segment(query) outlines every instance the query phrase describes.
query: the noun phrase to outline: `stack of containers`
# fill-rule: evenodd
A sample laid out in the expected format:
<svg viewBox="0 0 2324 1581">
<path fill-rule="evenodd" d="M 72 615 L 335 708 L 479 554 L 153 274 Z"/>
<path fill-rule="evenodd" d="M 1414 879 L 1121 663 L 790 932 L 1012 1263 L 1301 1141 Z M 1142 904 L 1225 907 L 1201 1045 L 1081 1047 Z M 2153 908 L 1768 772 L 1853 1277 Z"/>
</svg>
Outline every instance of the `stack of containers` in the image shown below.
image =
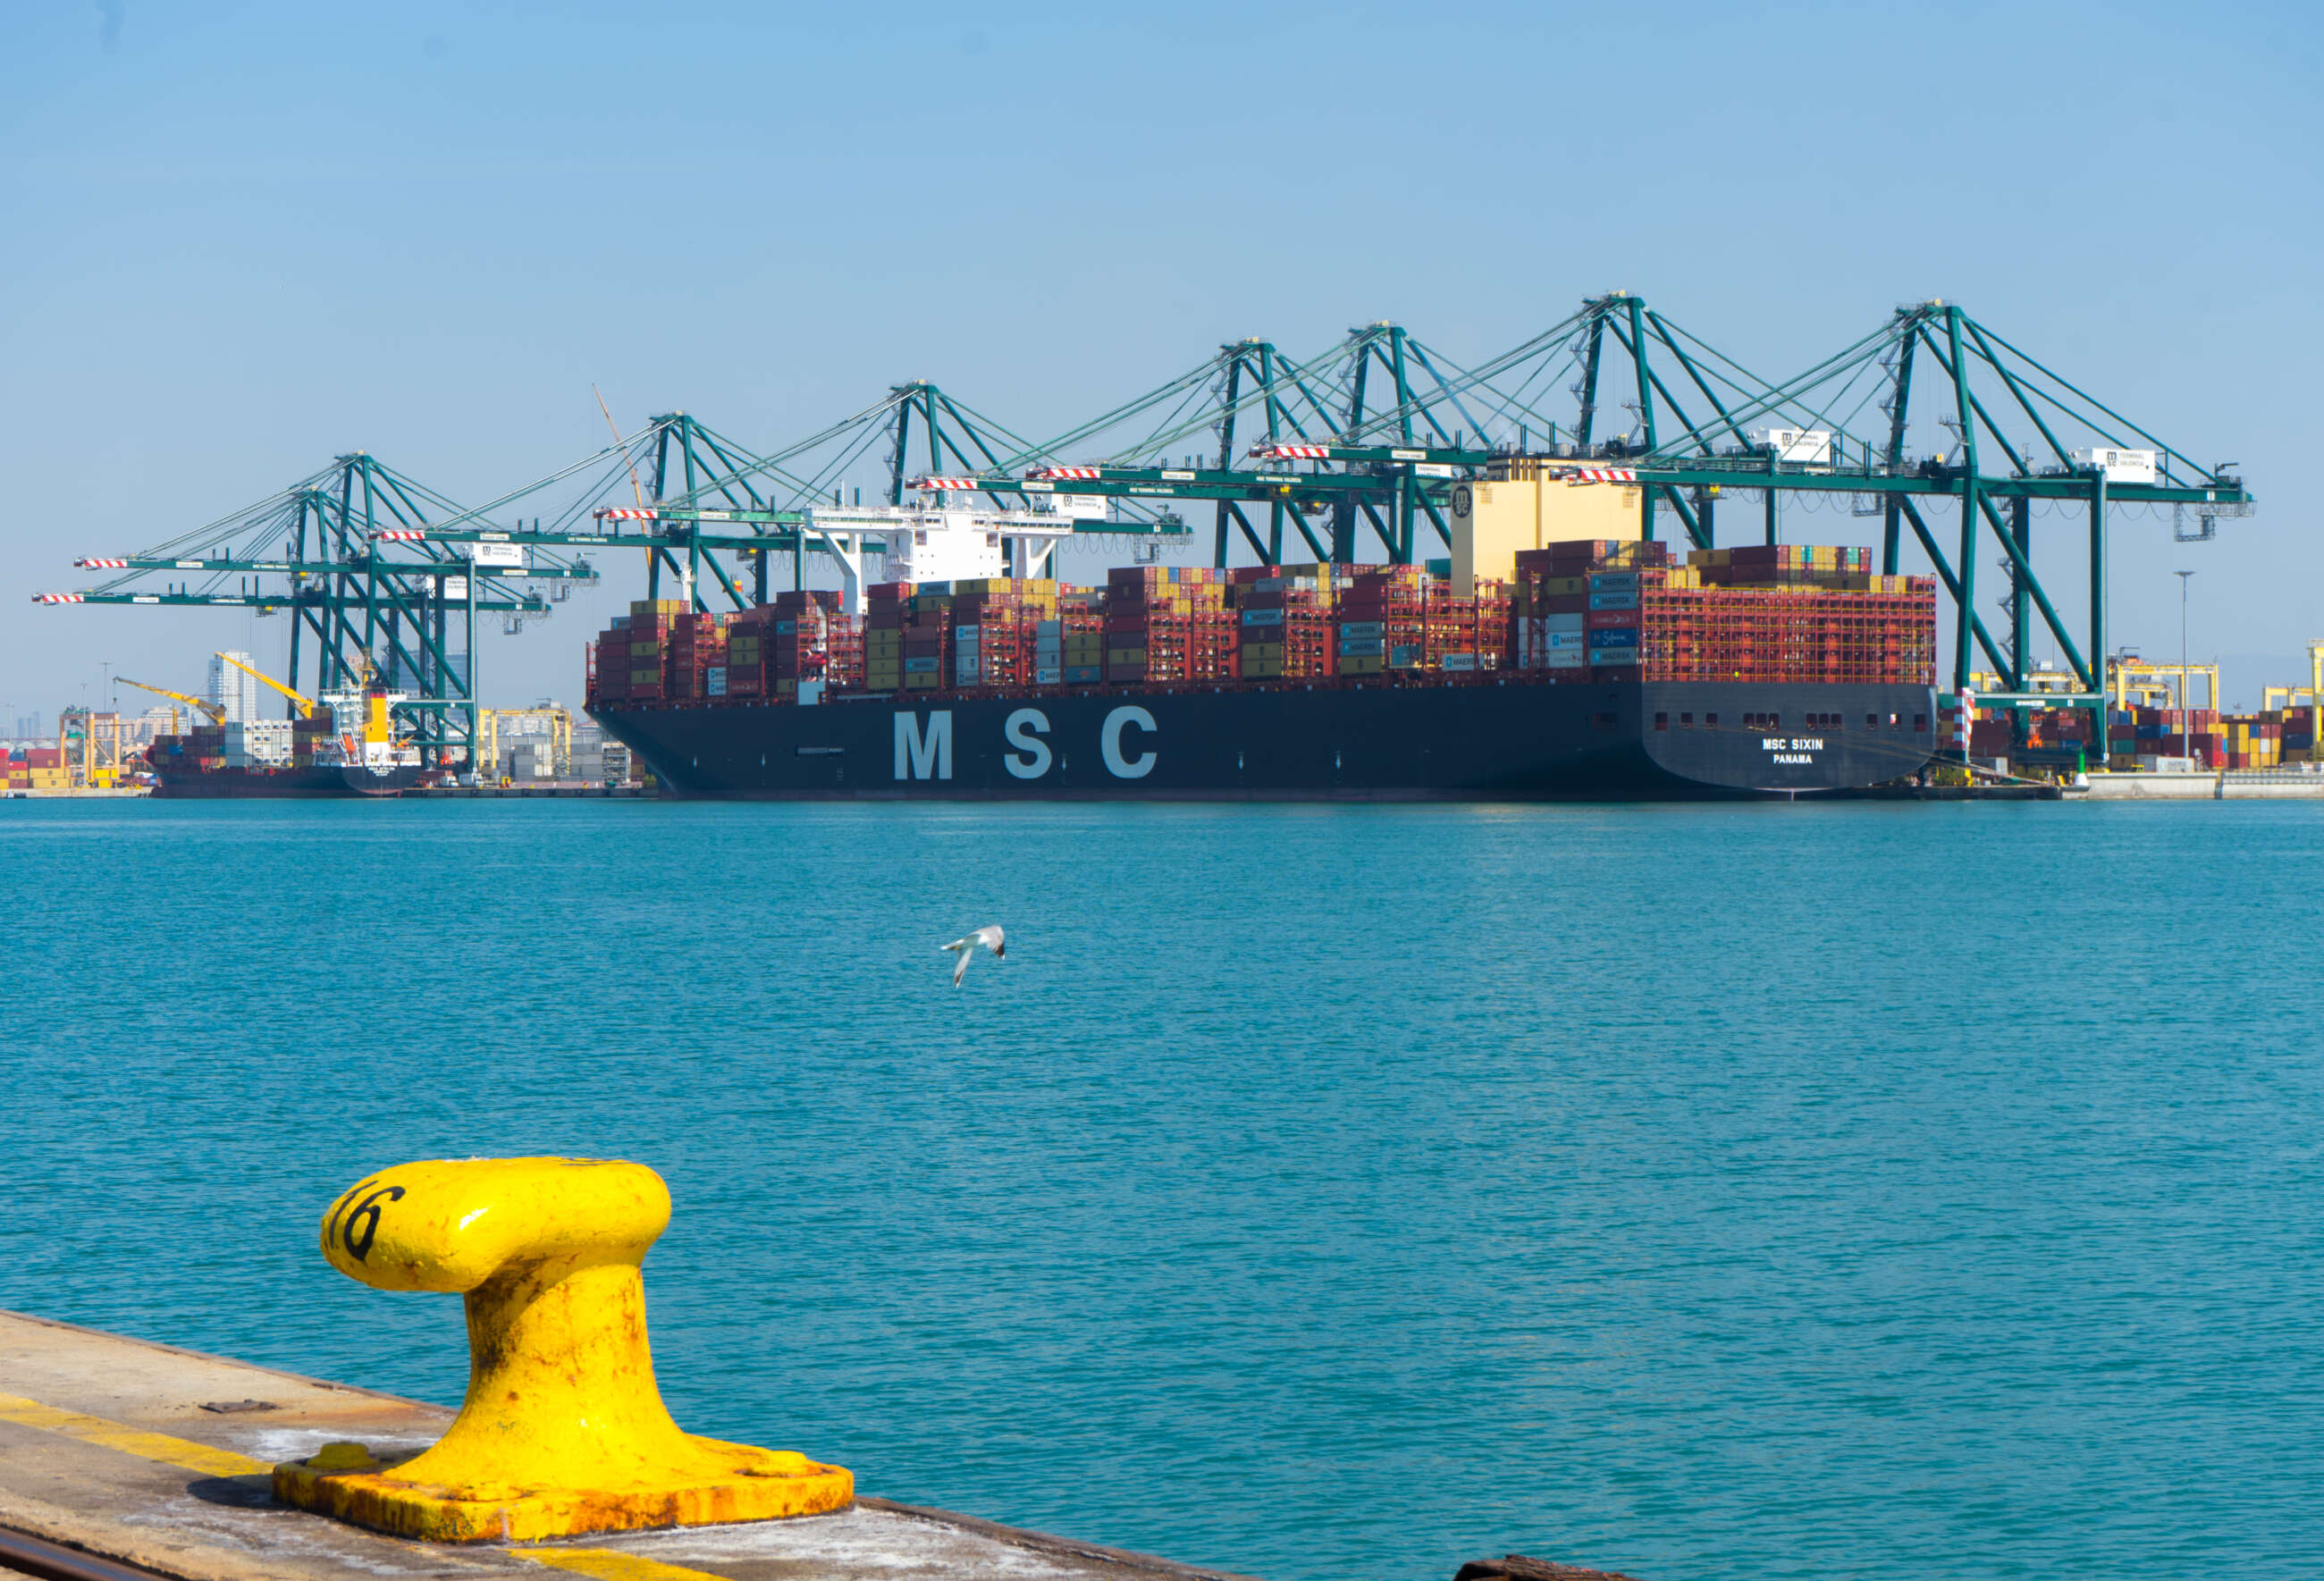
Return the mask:
<svg viewBox="0 0 2324 1581">
<path fill-rule="evenodd" d="M 2314 760 L 2315 755 L 2314 716 L 2310 707 L 2286 708 L 2274 717 L 2279 718 L 2281 761 L 2285 763 Z"/>
<path fill-rule="evenodd" d="M 293 719 L 291 731 L 291 762 L 294 767 L 309 767 L 313 763 L 318 743 L 329 740 L 336 733 L 333 712 L 329 705 L 318 703 L 309 715 Z"/>
<path fill-rule="evenodd" d="M 818 592 L 814 595 L 822 604 L 825 630 L 825 676 L 827 685 L 835 687 L 860 687 L 862 684 L 865 665 L 864 633 L 859 618 L 843 610 L 843 595 L 836 591 Z"/>
<path fill-rule="evenodd" d="M 1065 622 L 1062 617 L 1054 613 L 1045 618 L 1037 619 L 1030 623 L 1033 642 L 1032 683 L 1041 687 L 1063 685 L 1065 665 L 1064 655 Z"/>
<path fill-rule="evenodd" d="M 2282 761 L 2282 720 L 2279 713 L 2255 715 L 2228 716 L 2221 721 L 2225 737 L 2226 768 L 2239 769 L 2260 769 L 2278 767 Z"/>
<path fill-rule="evenodd" d="M 1070 685 L 1099 684 L 1104 679 L 1105 649 L 1104 593 L 1102 589 L 1071 589 L 1060 597 L 1059 620 L 1063 684 Z"/>
<path fill-rule="evenodd" d="M 958 582 L 954 584 L 954 685 L 964 686 L 1022 686 L 1035 684 L 1040 669 L 1062 670 L 1062 629 L 1055 630 L 1051 661 L 1045 667 L 1040 659 L 1042 628 L 1056 615 L 1057 584 L 1049 579 L 991 578 Z"/>
<path fill-rule="evenodd" d="M 765 680 L 768 694 L 779 702 L 797 700 L 801 683 L 831 680 L 835 653 L 846 650 L 853 623 L 839 611 L 840 595 L 834 590 L 795 590 L 779 593 L 770 608 Z"/>
<path fill-rule="evenodd" d="M 1550 671 L 1552 680 L 1588 680 L 1595 662 L 1611 670 L 1637 670 L 1638 664 L 1640 573 L 1654 572 L 1658 585 L 1669 568 L 1667 547 L 1656 541 L 1569 540 L 1516 554 L 1517 657 L 1520 667 Z M 1593 582 L 1600 575 L 1611 579 L 1600 585 Z M 1605 657 L 1593 662 L 1593 651 Z"/>
<path fill-rule="evenodd" d="M 905 691 L 940 691 L 945 689 L 951 678 L 948 670 L 952 658 L 952 595 L 949 584 L 923 584 L 911 597 L 902 640 L 902 685 Z"/>
<path fill-rule="evenodd" d="M 1444 673 L 1458 673 L 1465 669 L 1495 671 L 1509 667 L 1510 592 L 1508 583 L 1481 577 L 1476 581 L 1472 598 L 1452 601 L 1459 612 L 1452 625 L 1467 634 L 1473 658 L 1468 665 L 1459 662 L 1459 648 L 1447 648 L 1442 658 L 1432 660 Z"/>
<path fill-rule="evenodd" d="M 30 789 L 30 761 L 22 755 L 12 756 L 0 757 L 0 779 L 10 791 Z"/>
<path fill-rule="evenodd" d="M 1148 683 L 1182 681 L 1187 678 L 1188 645 L 1191 625 L 1191 599 L 1177 585 L 1175 567 L 1130 566 L 1114 568 L 1109 573 L 1105 618 L 1105 679 L 1110 683 Z"/>
<path fill-rule="evenodd" d="M 730 699 L 747 700 L 763 696 L 768 689 L 765 684 L 771 645 L 770 637 L 775 608 L 768 604 L 736 613 L 727 624 L 723 694 Z"/>
<path fill-rule="evenodd" d="M 899 582 L 872 584 L 866 589 L 866 610 L 864 624 L 862 685 L 871 692 L 890 692 L 903 689 L 903 666 L 906 630 L 910 621 L 910 603 L 916 591 L 914 584 Z"/>
<path fill-rule="evenodd" d="M 1232 591 L 1237 646 L 1234 673 L 1245 680 L 1310 679 L 1333 673 L 1332 584 L 1327 575 L 1300 574 L 1304 567 L 1248 567 L 1236 571 Z"/>
<path fill-rule="evenodd" d="M 698 700 L 708 696 L 708 669 L 720 667 L 722 686 L 725 634 L 720 617 L 706 613 L 682 613 L 677 616 L 669 637 L 664 696 L 671 700 Z"/>
<path fill-rule="evenodd" d="M 613 617 L 607 627 L 590 646 L 590 670 L 591 697 L 614 703 L 626 700 L 629 694 L 630 666 L 628 650 L 630 618 L 627 614 Z"/>
<path fill-rule="evenodd" d="M 659 701 L 674 694 L 667 687 L 668 662 L 677 623 L 686 607 L 681 600 L 634 602 L 631 607 L 626 643 L 618 645 L 627 649 L 629 666 L 627 696 L 631 701 Z M 601 674 L 607 666 L 602 648 L 600 655 Z"/>
<path fill-rule="evenodd" d="M 1450 582 L 1432 576 L 1424 584 L 1424 668 L 1447 674 L 1472 672 L 1479 669 L 1478 600 L 1456 597 Z"/>
<path fill-rule="evenodd" d="M 1178 584 L 1185 596 L 1189 621 L 1186 678 L 1196 682 L 1231 679 L 1238 674 L 1240 629 L 1238 622 L 1239 612 L 1231 599 L 1231 585 L 1223 571 L 1209 567 L 1181 568 Z"/>
<path fill-rule="evenodd" d="M 1416 565 L 1389 565 L 1358 573 L 1336 604 L 1338 673 L 1346 676 L 1422 669 L 1426 655 L 1423 570 Z"/>
<path fill-rule="evenodd" d="M 63 790 L 70 788 L 70 773 L 61 748 L 32 748 L 25 752 L 25 788 L 35 790 Z M 209 732 L 218 739 L 218 750 L 210 752 L 199 766 L 213 770 L 220 766 L 218 754 L 222 749 L 223 731 L 212 726 Z M 201 735 L 203 731 L 198 729 L 193 734 Z"/>
<path fill-rule="evenodd" d="M 1651 681 L 1720 680 L 1839 684 L 1932 684 L 1935 655 L 1934 582 L 1925 578 L 1873 576 L 1866 570 L 1869 550 L 1759 546 L 1692 556 L 1695 565 L 1641 573 L 1641 678 Z"/>
<path fill-rule="evenodd" d="M 1871 575 L 1869 548 L 1802 545 L 1749 545 L 1723 549 L 1689 551 L 1688 565 L 1701 573 L 1704 585 L 1793 586 L 1826 588 L 1840 591 L 1885 591 L 1874 585 L 1876 579 Z"/>
<path fill-rule="evenodd" d="M 1013 594 L 974 593 L 955 593 L 953 633 L 954 648 L 953 684 L 960 688 L 1023 685 L 1030 667 L 1019 602 Z"/>
<path fill-rule="evenodd" d="M 1627 683 L 1637 681 L 1641 676 L 1641 578 L 1649 574 L 1660 581 L 1661 570 L 1657 569 L 1591 572 L 1587 577 L 1585 623 L 1587 661 L 1593 682 Z"/>
<path fill-rule="evenodd" d="M 2130 758 L 2192 757 L 2200 766 L 2224 767 L 2226 754 L 2217 711 L 2162 709 L 2141 706 L 2129 711 L 2133 731 Z M 2110 729 L 2110 757 L 2120 738 Z"/>
</svg>

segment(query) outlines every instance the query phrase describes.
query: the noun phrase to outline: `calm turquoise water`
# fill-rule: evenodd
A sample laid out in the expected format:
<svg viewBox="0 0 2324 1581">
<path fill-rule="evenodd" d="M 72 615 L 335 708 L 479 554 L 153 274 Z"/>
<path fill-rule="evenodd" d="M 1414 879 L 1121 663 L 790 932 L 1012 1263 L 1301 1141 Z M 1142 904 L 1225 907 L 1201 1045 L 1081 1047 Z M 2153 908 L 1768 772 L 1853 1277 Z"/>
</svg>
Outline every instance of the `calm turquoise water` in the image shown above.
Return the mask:
<svg viewBox="0 0 2324 1581">
<path fill-rule="evenodd" d="M 327 1270 L 312 1244 L 319 1211 L 364 1169 L 412 1157 L 554 1152 L 638 1158 L 667 1176 L 678 1206 L 647 1272 L 662 1388 L 693 1429 L 795 1448 L 853 1466 L 863 1490 L 1294 1581 L 1446 1577 L 1462 1559 L 1519 1549 L 1660 1578 L 2314 1574 L 2324 1563 L 2324 1061 L 2312 953 L 2324 929 L 2324 812 L 2295 804 L 1557 809 L 795 808 L 526 804 L 274 806 L 0 803 L 7 961 L 0 982 L 0 1304 L 456 1403 L 466 1365 L 456 1301 L 367 1291 Z M 951 991 L 936 943 L 989 920 L 1008 926 L 1011 955 Z"/>
</svg>

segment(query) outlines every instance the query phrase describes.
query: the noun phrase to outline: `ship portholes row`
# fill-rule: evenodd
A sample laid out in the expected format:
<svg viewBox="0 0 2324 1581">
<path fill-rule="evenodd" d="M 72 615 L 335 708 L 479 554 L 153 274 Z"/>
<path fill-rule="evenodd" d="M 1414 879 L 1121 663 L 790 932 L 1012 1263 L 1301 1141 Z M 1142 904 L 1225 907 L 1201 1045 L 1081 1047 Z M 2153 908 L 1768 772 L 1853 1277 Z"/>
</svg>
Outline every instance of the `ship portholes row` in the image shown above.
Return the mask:
<svg viewBox="0 0 2324 1581">
<path fill-rule="evenodd" d="M 953 713 L 949 711 L 932 711 L 924 717 L 916 712 L 898 712 L 894 717 L 893 778 L 898 781 L 953 779 Z M 1118 779 L 1139 779 L 1152 773 L 1158 754 L 1144 742 L 1157 731 L 1153 715 L 1141 706 L 1125 705 L 1110 710 L 1099 730 L 1099 752 L 1108 772 Z M 1057 761 L 1048 740 L 1052 726 L 1044 710 L 1028 707 L 1012 711 L 1003 722 L 1002 735 L 1010 749 L 1001 759 L 1009 775 L 1021 780 L 1038 780 L 1047 775 Z"/>
</svg>

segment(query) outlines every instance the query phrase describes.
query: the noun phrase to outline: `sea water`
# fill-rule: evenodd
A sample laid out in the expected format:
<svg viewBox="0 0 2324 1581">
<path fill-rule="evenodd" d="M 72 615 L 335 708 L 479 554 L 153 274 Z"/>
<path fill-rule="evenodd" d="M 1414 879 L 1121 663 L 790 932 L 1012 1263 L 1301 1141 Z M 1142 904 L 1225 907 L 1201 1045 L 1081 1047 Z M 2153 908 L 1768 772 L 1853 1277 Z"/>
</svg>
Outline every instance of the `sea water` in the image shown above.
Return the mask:
<svg viewBox="0 0 2324 1581">
<path fill-rule="evenodd" d="M 660 1387 L 684 1426 L 844 1463 L 864 1491 L 1289 1581 L 1446 1578 L 1462 1560 L 1516 1549 L 1659 1578 L 2316 1574 L 2324 1558 L 2324 1063 L 2316 979 L 2324 847 L 2316 809 L 2271 804 L 1633 807 L 791 806 L 415 801 L 395 804 L 0 803 L 0 1304 L 452 1404 L 466 1381 L 456 1302 L 364 1289 L 327 1268 L 314 1245 L 323 1207 L 366 1170 L 410 1158 L 543 1153 L 635 1158 L 664 1174 L 677 1210 L 646 1271 Z M 1010 948 L 951 988 L 942 942 L 991 922 Z"/>
</svg>

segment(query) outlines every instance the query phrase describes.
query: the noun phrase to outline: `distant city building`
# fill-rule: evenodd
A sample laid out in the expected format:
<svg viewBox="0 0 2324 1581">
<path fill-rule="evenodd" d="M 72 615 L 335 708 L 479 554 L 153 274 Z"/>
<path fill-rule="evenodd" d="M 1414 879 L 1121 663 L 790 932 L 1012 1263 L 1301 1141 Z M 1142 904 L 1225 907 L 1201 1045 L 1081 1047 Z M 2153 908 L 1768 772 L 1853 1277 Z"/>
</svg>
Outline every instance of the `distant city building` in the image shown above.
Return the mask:
<svg viewBox="0 0 2324 1581">
<path fill-rule="evenodd" d="M 42 740 L 42 715 L 36 712 L 29 715 L 19 715 L 14 719 L 12 739 L 22 740 Z"/>
<path fill-rule="evenodd" d="M 226 663 L 228 657 L 247 665 L 252 661 L 248 653 L 236 651 L 211 658 L 208 700 L 222 707 L 226 722 L 255 722 L 261 718 L 261 689 L 255 677 Z"/>
</svg>

